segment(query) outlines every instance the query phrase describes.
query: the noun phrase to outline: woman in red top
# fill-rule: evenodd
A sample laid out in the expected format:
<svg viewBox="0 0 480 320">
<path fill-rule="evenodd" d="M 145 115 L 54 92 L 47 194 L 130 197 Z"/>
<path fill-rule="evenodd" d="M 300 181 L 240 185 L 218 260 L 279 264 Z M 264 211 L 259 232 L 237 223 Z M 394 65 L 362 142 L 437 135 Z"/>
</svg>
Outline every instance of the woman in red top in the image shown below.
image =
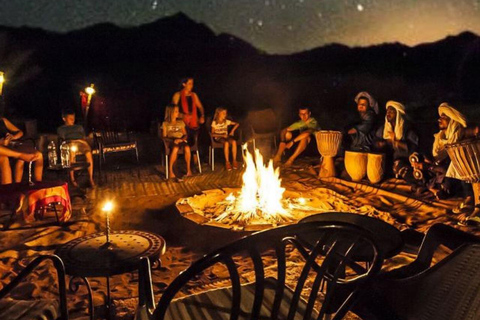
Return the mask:
<svg viewBox="0 0 480 320">
<path fill-rule="evenodd" d="M 192 145 L 194 141 L 193 139 L 195 135 L 201 124 L 205 123 L 204 113 L 204 109 L 202 104 L 197 94 L 192 91 L 194 84 L 194 78 L 186 78 L 181 80 L 181 90 L 175 93 L 172 98 L 172 104 L 179 106 L 180 111 L 182 114 L 182 119 L 186 126 L 189 144 Z M 200 117 L 198 117 L 198 110 L 200 113 Z"/>
</svg>

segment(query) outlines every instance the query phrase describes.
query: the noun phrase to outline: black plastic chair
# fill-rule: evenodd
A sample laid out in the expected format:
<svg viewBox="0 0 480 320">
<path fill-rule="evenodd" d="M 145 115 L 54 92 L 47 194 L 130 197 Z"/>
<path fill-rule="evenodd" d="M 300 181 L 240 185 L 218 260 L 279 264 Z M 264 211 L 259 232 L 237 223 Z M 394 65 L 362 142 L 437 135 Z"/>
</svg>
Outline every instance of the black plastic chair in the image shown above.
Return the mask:
<svg viewBox="0 0 480 320">
<path fill-rule="evenodd" d="M 133 151 L 135 155 L 137 163 L 139 162 L 138 144 L 136 140 L 130 137 L 130 134 L 127 132 L 122 133 L 113 131 L 102 131 L 100 132 L 94 132 L 95 145 L 98 145 L 98 149 L 100 154 L 101 162 L 103 159 L 103 163 L 106 163 L 106 154 L 113 153 Z"/>
<path fill-rule="evenodd" d="M 280 129 L 279 122 L 275 113 L 271 108 L 260 110 L 253 110 L 248 112 L 245 120 L 247 141 L 253 143 L 254 150 L 256 147 L 256 139 L 268 139 L 273 140 L 274 146 L 276 150 L 277 144 L 276 138 L 279 133 Z"/>
<path fill-rule="evenodd" d="M 40 319 L 45 320 L 49 319 L 56 320 L 68 320 L 68 314 L 66 296 L 66 292 L 65 269 L 62 261 L 57 255 L 43 255 L 36 258 L 31 262 L 9 283 L 0 291 L 0 306 L 0 314 L 2 319 L 17 320 L 23 319 L 27 320 L 36 319 Z M 8 300 L 2 299 L 8 294 L 29 274 L 41 263 L 46 260 L 51 260 L 57 272 L 58 283 L 59 287 L 59 302 L 50 300 Z"/>
<path fill-rule="evenodd" d="M 426 235 L 416 258 L 412 263 L 406 266 L 380 275 L 374 282 L 368 294 L 363 297 L 353 311 L 365 319 L 376 319 L 401 320 L 406 319 L 443 320 L 455 320 L 480 319 L 480 239 L 472 235 L 441 224 L 436 224 L 430 228 Z M 454 251 L 436 264 L 431 266 L 435 250 L 440 246 L 445 246 Z"/>
<path fill-rule="evenodd" d="M 198 260 L 176 278 L 164 292 L 159 303 L 155 308 L 154 304 L 149 263 L 148 259 L 143 259 L 139 279 L 139 306 L 135 319 L 199 319 L 207 315 L 211 319 L 321 319 L 334 315 L 332 319 L 342 319 L 357 299 L 362 289 L 380 269 L 383 261 L 383 256 L 376 246 L 370 233 L 354 225 L 314 222 L 287 226 L 260 232 L 247 236 L 209 254 Z M 217 264 L 223 264 L 227 267 L 230 278 L 231 287 L 216 289 L 172 300 L 184 285 L 198 276 L 204 271 Z M 295 289 L 291 290 L 286 284 L 287 260 L 293 246 L 305 259 L 301 272 L 295 280 Z M 252 262 L 255 275 L 255 282 L 242 284 L 234 258 L 248 259 Z M 360 246 L 364 249 L 366 245 L 370 246 L 372 253 L 369 268 L 358 264 L 350 258 Z M 277 270 L 276 278 L 266 277 L 266 269 L 261 255 L 275 252 Z M 311 250 L 304 248 L 297 240 L 297 235 L 316 234 L 318 242 Z M 333 311 L 330 302 L 339 300 L 335 293 L 344 286 L 349 286 L 350 290 L 346 296 L 342 291 L 343 301 Z M 302 299 L 301 294 L 309 275 L 313 277 L 313 284 L 307 300 Z M 319 311 L 313 309 L 320 293 L 324 298 Z M 294 265 L 299 264 L 298 255 Z"/>
</svg>

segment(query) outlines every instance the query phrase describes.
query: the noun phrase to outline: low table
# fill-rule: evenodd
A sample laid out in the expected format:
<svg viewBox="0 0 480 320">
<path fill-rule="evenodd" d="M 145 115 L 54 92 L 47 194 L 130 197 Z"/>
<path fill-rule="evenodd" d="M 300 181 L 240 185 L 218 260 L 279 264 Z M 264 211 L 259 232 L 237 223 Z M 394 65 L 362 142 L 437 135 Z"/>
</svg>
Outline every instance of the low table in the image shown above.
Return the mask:
<svg viewBox="0 0 480 320">
<path fill-rule="evenodd" d="M 152 233 L 140 231 L 128 230 L 112 231 L 109 236 L 110 242 L 106 244 L 106 234 L 102 232 L 89 235 L 75 239 L 59 247 L 55 252 L 63 261 L 65 266 L 66 274 L 73 276 L 72 280 L 76 277 L 83 279 L 89 292 L 89 300 L 90 318 L 94 319 L 93 310 L 93 301 L 90 288 L 87 277 L 106 277 L 107 281 L 107 298 L 105 303 L 107 310 L 107 319 L 111 316 L 110 276 L 138 270 L 141 257 L 148 257 L 152 263 L 157 262 L 166 249 L 166 242 L 162 237 Z"/>
<path fill-rule="evenodd" d="M 50 171 L 55 172 L 57 176 L 57 179 L 64 179 L 61 176 L 72 171 L 74 171 L 87 170 L 90 165 L 89 163 L 85 162 L 81 161 L 83 162 L 72 162 L 70 165 L 66 166 L 59 164 L 52 166 L 47 166 L 46 169 Z"/>
<path fill-rule="evenodd" d="M 41 182 L 36 182 L 31 185 L 27 183 L 19 183 L 4 185 L 0 185 L 0 202 L 9 201 L 15 201 L 17 205 L 13 213 L 11 219 L 15 213 L 22 213 L 25 221 L 27 222 L 31 222 L 35 220 L 35 212 L 44 207 L 58 203 L 62 204 L 63 208 L 60 216 L 57 215 L 56 207 L 54 207 L 58 222 L 64 222 L 70 219 L 72 210 L 67 182 L 51 181 L 43 181 Z"/>
</svg>

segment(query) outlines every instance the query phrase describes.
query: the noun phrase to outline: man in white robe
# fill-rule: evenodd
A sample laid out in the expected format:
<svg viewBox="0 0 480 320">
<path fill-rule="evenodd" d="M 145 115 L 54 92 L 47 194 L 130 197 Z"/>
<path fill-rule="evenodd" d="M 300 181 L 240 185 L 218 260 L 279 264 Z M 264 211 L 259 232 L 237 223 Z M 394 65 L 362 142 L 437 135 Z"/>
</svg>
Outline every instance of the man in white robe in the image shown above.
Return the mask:
<svg viewBox="0 0 480 320">
<path fill-rule="evenodd" d="M 467 126 L 464 115 L 447 103 L 443 102 L 438 108 L 439 119 L 438 124 L 440 131 L 434 135 L 434 141 L 432 151 L 433 161 L 426 158 L 424 162 L 412 163 L 413 167 L 418 170 L 426 171 L 425 186 L 440 199 L 445 198 L 455 193 L 454 187 L 451 179 L 459 179 L 458 174 L 451 163 L 445 146 L 460 141 L 464 135 L 464 130 Z"/>
</svg>

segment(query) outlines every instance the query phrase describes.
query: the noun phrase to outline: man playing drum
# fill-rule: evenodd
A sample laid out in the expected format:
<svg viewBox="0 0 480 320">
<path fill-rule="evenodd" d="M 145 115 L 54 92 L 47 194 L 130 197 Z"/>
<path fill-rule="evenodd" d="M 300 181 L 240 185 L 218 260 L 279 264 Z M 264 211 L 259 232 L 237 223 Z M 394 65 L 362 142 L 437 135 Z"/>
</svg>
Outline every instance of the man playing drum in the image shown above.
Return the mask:
<svg viewBox="0 0 480 320">
<path fill-rule="evenodd" d="M 347 132 L 349 138 L 350 138 L 348 142 L 350 146 L 348 149 L 354 151 L 370 151 L 370 143 L 367 136 L 375 129 L 376 119 L 378 112 L 378 102 L 367 92 L 364 91 L 357 94 L 354 100 L 357 104 L 357 108 L 361 121 L 350 127 Z"/>
<path fill-rule="evenodd" d="M 464 130 L 467 126 L 466 120 L 463 114 L 445 102 L 438 107 L 439 120 L 438 118 L 438 124 L 440 131 L 434 135 L 434 141 L 432 151 L 433 160 L 424 156 L 424 161 L 418 162 L 412 162 L 412 167 L 417 170 L 425 171 L 425 176 L 422 180 L 425 188 L 427 188 L 440 199 L 454 194 L 454 184 L 452 184 L 452 178 L 457 179 L 459 178 L 458 174 L 450 162 L 445 146 L 460 141 L 464 135 Z M 470 195 L 469 202 L 473 201 Z"/>
<path fill-rule="evenodd" d="M 418 137 L 411 127 L 409 123 L 405 118 L 405 108 L 403 104 L 395 101 L 388 101 L 386 105 L 386 113 L 385 122 L 375 133 L 373 140 L 374 151 L 382 152 L 386 154 L 386 168 L 392 168 L 394 173 L 397 178 L 403 178 L 411 171 L 411 167 L 408 161 L 408 156 L 418 148 Z"/>
<path fill-rule="evenodd" d="M 311 117 L 311 113 L 308 107 L 299 107 L 299 114 L 300 120 L 292 124 L 288 127 L 282 130 L 280 134 L 280 142 L 278 150 L 273 160 L 274 164 L 278 165 L 281 161 L 281 157 L 285 149 L 289 149 L 296 143 L 298 143 L 297 147 L 294 152 L 286 162 L 284 166 L 287 167 L 291 166 L 296 158 L 304 151 L 311 140 L 311 135 L 320 128 L 315 118 Z M 293 134 L 298 131 L 298 135 Z"/>
</svg>

